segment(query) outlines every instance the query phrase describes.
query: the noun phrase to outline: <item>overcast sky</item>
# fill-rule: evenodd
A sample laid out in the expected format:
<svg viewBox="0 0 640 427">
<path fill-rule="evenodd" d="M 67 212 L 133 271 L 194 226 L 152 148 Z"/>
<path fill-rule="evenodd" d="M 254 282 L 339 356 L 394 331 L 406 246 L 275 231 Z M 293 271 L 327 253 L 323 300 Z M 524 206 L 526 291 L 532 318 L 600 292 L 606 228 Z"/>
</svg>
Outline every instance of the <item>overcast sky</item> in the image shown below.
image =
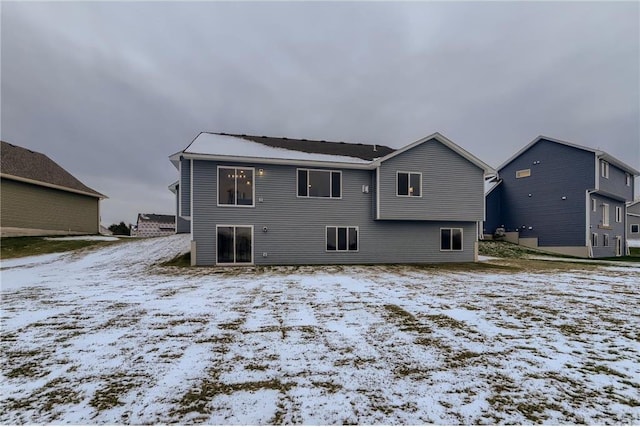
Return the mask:
<svg viewBox="0 0 640 427">
<path fill-rule="evenodd" d="M 178 176 L 167 156 L 184 149 L 200 131 L 223 132 L 382 144 L 399 148 L 437 130 L 495 168 L 540 134 L 604 150 L 640 170 L 640 2 L 571 2 L 348 2 L 127 2 L 107 3 L 87 2 L 1 2 L 1 136 L 4 141 L 45 153 L 90 187 L 109 196 L 102 204 L 102 223 L 135 222 L 137 213 L 174 213 L 174 198 L 167 188 Z"/>
</svg>

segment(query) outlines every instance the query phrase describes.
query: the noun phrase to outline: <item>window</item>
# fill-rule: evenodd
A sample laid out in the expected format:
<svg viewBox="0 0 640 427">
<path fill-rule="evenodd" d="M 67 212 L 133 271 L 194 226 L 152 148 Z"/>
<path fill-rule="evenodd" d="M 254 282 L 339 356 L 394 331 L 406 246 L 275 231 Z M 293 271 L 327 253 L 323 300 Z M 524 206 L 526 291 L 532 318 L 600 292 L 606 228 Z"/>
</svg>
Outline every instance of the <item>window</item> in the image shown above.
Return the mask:
<svg viewBox="0 0 640 427">
<path fill-rule="evenodd" d="M 601 176 L 605 178 L 609 178 L 609 163 L 604 160 L 600 160 L 600 170 Z"/>
<path fill-rule="evenodd" d="M 609 235 L 607 234 L 603 234 L 603 245 L 604 247 L 608 247 L 609 245 Z"/>
<path fill-rule="evenodd" d="M 591 206 L 592 212 L 596 212 L 597 208 L 597 204 L 596 199 L 592 198 L 591 201 Z"/>
<path fill-rule="evenodd" d="M 326 251 L 358 251 L 359 242 L 358 235 L 358 227 L 336 226 L 326 226 Z"/>
<path fill-rule="evenodd" d="M 622 207 L 618 206 L 616 208 L 616 221 L 617 223 L 621 223 L 622 221 Z"/>
<path fill-rule="evenodd" d="M 421 189 L 422 173 L 418 172 L 397 172 L 397 196 L 417 197 L 421 197 Z"/>
<path fill-rule="evenodd" d="M 298 189 L 297 192 L 298 197 L 321 198 L 341 198 L 341 190 L 342 184 L 340 171 L 322 170 L 298 169 L 297 184 Z"/>
<path fill-rule="evenodd" d="M 441 228 L 441 244 L 440 251 L 463 251 L 463 234 L 462 228 Z"/>
<path fill-rule="evenodd" d="M 224 167 L 218 166 L 218 206 L 239 206 L 254 207 L 254 168 L 242 168 Z"/>
<path fill-rule="evenodd" d="M 628 173 L 626 173 L 626 184 L 627 186 L 631 186 L 632 182 L 632 175 Z"/>
<path fill-rule="evenodd" d="M 216 226 L 217 238 L 217 264 L 249 264 L 253 263 L 253 252 L 252 248 L 253 232 L 253 226 L 223 226 Z"/>
<path fill-rule="evenodd" d="M 522 178 L 531 176 L 531 170 L 529 169 L 523 169 L 525 170 L 520 170 L 516 171 L 516 178 Z"/>
<path fill-rule="evenodd" d="M 605 226 L 609 226 L 609 205 L 607 204 L 603 204 L 603 210 L 602 225 Z"/>
<path fill-rule="evenodd" d="M 630 232 L 633 233 L 639 233 L 640 231 L 640 224 L 631 224 L 630 228 Z"/>
<path fill-rule="evenodd" d="M 598 234 L 596 233 L 592 233 L 591 238 L 591 246 L 593 247 L 597 247 L 598 245 Z"/>
</svg>

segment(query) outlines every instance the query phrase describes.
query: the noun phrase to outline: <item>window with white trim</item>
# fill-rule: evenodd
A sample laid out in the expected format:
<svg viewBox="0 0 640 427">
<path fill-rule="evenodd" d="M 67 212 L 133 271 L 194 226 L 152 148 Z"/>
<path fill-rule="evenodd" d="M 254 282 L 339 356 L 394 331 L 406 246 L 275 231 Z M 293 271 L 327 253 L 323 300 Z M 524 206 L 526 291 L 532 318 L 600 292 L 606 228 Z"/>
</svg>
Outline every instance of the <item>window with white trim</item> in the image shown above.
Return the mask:
<svg viewBox="0 0 640 427">
<path fill-rule="evenodd" d="M 311 198 L 341 198 L 342 180 L 342 171 L 333 170 L 297 169 L 297 196 Z"/>
<path fill-rule="evenodd" d="M 217 264 L 253 264 L 253 250 L 252 246 L 253 234 L 253 226 L 220 225 L 216 226 L 217 250 Z"/>
<path fill-rule="evenodd" d="M 640 233 L 640 224 L 631 224 L 630 227 L 630 232 L 633 233 Z"/>
<path fill-rule="evenodd" d="M 463 251 L 463 228 L 440 228 L 441 239 L 440 250 L 443 251 Z"/>
<path fill-rule="evenodd" d="M 622 221 L 622 207 L 618 206 L 616 206 L 616 221 L 617 223 L 621 223 Z"/>
<path fill-rule="evenodd" d="M 597 247 L 598 245 L 598 234 L 596 233 L 592 233 L 591 236 L 591 246 L 593 247 Z"/>
<path fill-rule="evenodd" d="M 591 199 L 591 208 L 592 212 L 596 212 L 597 210 L 597 203 L 596 199 L 592 198 Z"/>
<path fill-rule="evenodd" d="M 605 203 L 602 204 L 603 208 L 602 225 L 605 226 L 609 226 L 610 224 L 609 205 Z"/>
<path fill-rule="evenodd" d="M 359 245 L 359 228 L 356 226 L 326 226 L 326 251 L 358 251 Z"/>
<path fill-rule="evenodd" d="M 408 197 L 421 197 L 421 192 L 422 172 L 407 172 L 397 171 L 397 196 Z"/>
<path fill-rule="evenodd" d="M 631 186 L 632 182 L 632 175 L 628 173 L 626 173 L 626 186 Z"/>
<path fill-rule="evenodd" d="M 609 164 L 608 162 L 604 160 L 600 160 L 600 170 L 601 176 L 605 178 L 609 178 Z"/>
<path fill-rule="evenodd" d="M 605 233 L 604 235 L 603 233 L 603 245 L 604 247 L 608 247 L 609 245 L 609 235 Z"/>
<path fill-rule="evenodd" d="M 254 207 L 254 168 L 238 168 L 234 167 L 218 166 L 218 178 L 217 182 L 218 188 L 218 206 L 235 206 Z"/>
</svg>

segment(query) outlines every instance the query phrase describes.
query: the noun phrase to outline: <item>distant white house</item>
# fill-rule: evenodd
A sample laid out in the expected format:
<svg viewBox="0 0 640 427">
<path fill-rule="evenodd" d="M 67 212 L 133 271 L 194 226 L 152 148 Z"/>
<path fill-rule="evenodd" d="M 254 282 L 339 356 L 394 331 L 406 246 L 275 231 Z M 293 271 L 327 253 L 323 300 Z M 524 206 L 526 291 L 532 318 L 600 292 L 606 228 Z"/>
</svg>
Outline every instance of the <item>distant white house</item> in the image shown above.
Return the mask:
<svg viewBox="0 0 640 427">
<path fill-rule="evenodd" d="M 137 219 L 137 223 L 135 227 L 131 227 L 131 236 L 140 237 L 154 237 L 165 236 L 175 234 L 176 230 L 175 225 L 175 215 L 149 214 L 139 213 Z"/>
</svg>

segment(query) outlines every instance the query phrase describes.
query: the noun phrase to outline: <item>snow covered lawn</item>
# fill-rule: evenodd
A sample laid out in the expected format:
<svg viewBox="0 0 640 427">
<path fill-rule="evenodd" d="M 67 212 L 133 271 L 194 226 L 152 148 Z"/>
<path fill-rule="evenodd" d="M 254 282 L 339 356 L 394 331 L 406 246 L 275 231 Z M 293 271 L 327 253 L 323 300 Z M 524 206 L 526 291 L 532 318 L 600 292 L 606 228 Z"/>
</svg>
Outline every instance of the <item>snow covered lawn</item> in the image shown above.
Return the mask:
<svg viewBox="0 0 640 427">
<path fill-rule="evenodd" d="M 188 235 L 127 241 L 115 245 L 63 254 L 9 260 L 2 263 L 2 314 L 0 422 L 4 424 L 195 424 L 338 424 L 349 423 L 374 424 L 535 424 L 640 424 L 640 267 L 577 265 L 522 260 L 510 261 L 491 259 L 479 266 L 447 267 L 375 266 L 230 269 L 161 267 L 158 263 L 188 249 Z"/>
</svg>

